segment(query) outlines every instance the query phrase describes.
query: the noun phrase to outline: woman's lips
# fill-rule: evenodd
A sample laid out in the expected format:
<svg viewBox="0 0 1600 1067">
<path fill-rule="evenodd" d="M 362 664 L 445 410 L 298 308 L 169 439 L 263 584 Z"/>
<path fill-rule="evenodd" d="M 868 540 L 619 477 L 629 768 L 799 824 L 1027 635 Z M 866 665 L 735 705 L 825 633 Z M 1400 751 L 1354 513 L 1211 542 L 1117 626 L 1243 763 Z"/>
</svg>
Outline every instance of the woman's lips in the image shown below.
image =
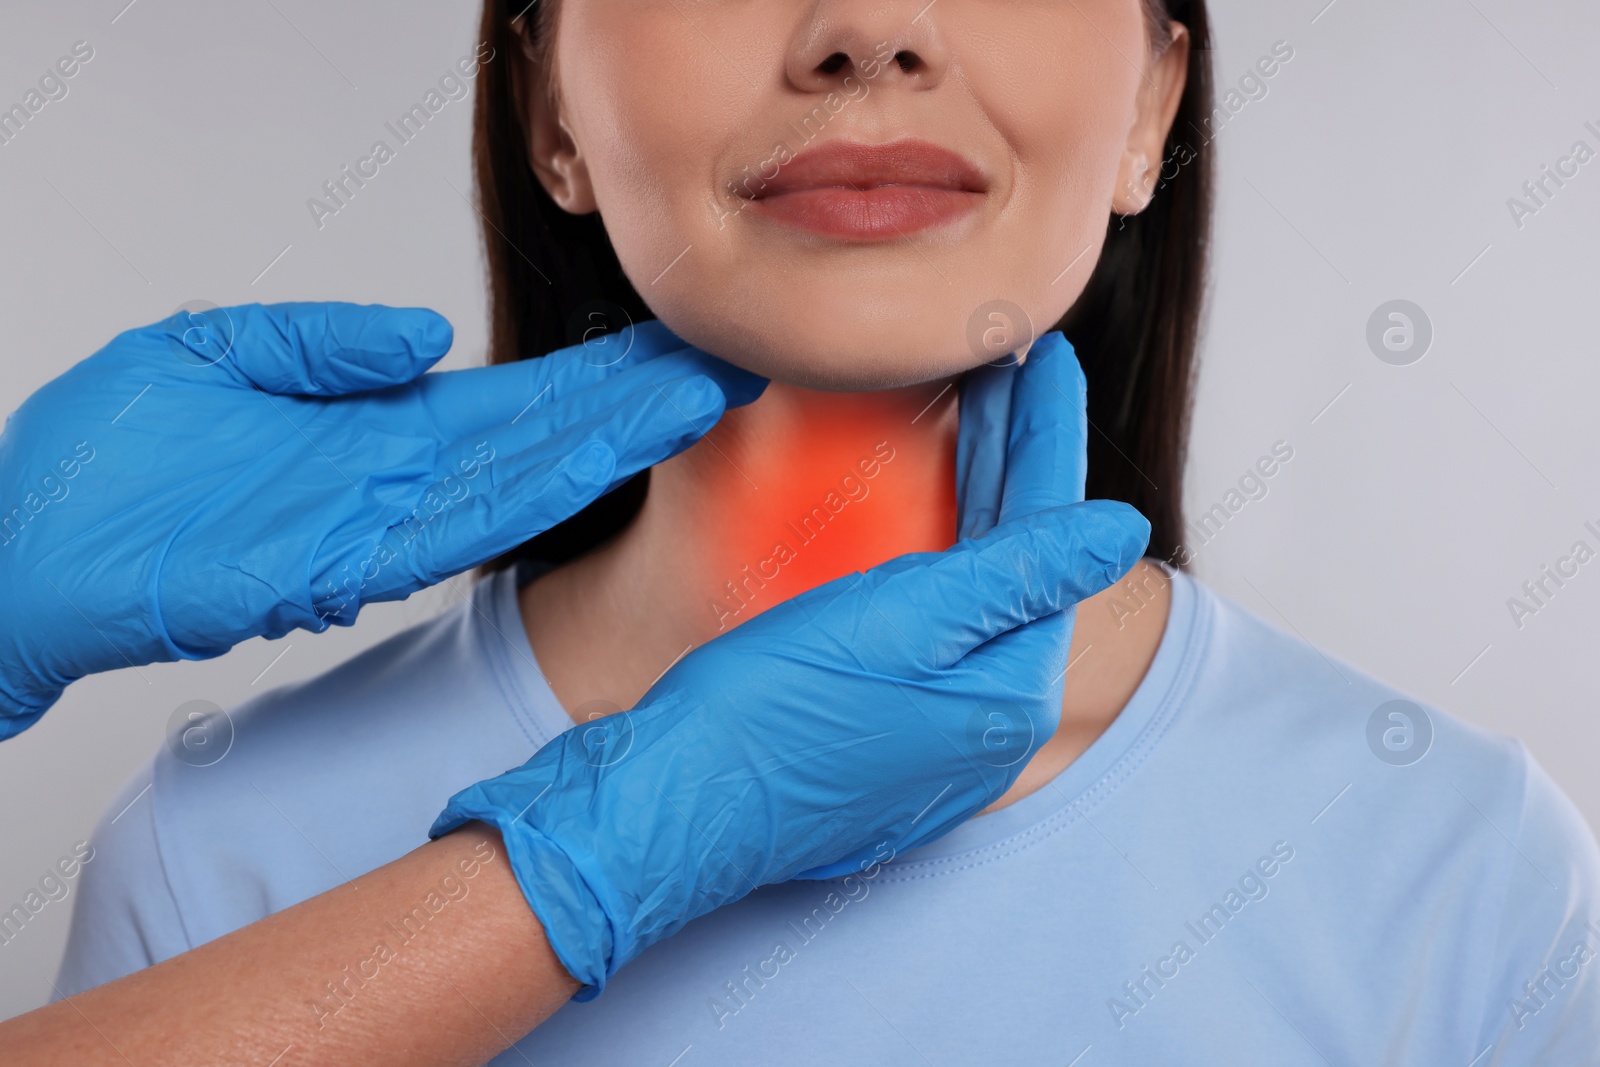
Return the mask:
<svg viewBox="0 0 1600 1067">
<path fill-rule="evenodd" d="M 981 170 L 960 155 L 925 141 L 910 139 L 875 145 L 834 141 L 798 155 L 769 178 L 751 178 L 744 193 L 758 214 L 829 237 L 860 241 L 888 240 L 953 221 L 978 208 L 989 183 Z"/>
</svg>

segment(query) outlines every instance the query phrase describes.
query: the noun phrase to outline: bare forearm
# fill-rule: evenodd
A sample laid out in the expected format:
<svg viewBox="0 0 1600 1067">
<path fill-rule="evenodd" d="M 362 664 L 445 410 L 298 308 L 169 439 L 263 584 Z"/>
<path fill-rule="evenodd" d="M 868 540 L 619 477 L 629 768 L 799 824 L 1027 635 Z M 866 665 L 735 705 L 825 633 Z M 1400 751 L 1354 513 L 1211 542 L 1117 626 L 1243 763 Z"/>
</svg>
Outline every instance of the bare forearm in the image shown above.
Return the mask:
<svg viewBox="0 0 1600 1067">
<path fill-rule="evenodd" d="M 515 881 L 497 833 L 476 823 L 351 882 L 163 963 L 0 1025 L 0 1060 L 12 1065 L 204 1063 L 286 1067 L 320 1064 L 481 1065 L 556 1011 L 579 987 L 558 961 Z"/>
</svg>

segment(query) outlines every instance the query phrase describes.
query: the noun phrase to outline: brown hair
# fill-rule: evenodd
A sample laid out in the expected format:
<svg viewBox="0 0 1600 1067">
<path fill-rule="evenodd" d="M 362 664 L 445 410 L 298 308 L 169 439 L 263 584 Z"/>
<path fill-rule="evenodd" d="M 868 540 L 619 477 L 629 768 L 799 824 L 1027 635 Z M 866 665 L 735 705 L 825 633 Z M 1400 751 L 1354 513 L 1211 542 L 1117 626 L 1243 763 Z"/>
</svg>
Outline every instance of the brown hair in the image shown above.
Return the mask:
<svg viewBox="0 0 1600 1067">
<path fill-rule="evenodd" d="M 1204 0 L 1142 0 L 1158 48 L 1165 43 L 1167 19 L 1183 23 L 1189 31 L 1191 54 L 1188 79 L 1165 150 L 1154 199 L 1140 215 L 1110 217 L 1102 253 L 1082 296 L 1056 326 L 1073 342 L 1088 382 L 1088 497 L 1124 500 L 1145 515 L 1152 527 L 1148 554 L 1185 566 L 1181 491 L 1212 214 L 1212 161 L 1204 126 L 1212 112 L 1209 29 Z M 576 342 L 585 306 L 614 305 L 635 322 L 655 317 L 624 274 L 598 213 L 576 217 L 555 205 L 528 163 L 522 94 L 546 89 L 520 84 L 524 47 L 537 57 L 547 57 L 559 0 L 543 0 L 523 26 L 524 0 L 485 0 L 480 37 L 500 60 L 483 64 L 475 106 L 473 159 L 487 260 L 491 316 L 489 360 L 495 364 L 541 356 Z M 622 530 L 637 513 L 648 488 L 648 470 L 570 519 L 487 565 L 492 571 L 529 557 L 557 563 L 576 557 Z"/>
</svg>

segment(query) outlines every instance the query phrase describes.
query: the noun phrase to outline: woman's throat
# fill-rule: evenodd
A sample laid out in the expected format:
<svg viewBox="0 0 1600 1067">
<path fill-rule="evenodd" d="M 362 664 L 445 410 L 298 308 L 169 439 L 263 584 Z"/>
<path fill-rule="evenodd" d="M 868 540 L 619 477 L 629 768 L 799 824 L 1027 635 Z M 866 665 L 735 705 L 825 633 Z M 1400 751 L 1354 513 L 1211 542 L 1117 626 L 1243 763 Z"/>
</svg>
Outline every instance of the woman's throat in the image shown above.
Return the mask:
<svg viewBox="0 0 1600 1067">
<path fill-rule="evenodd" d="M 901 390 L 856 394 L 825 393 L 774 384 L 755 405 L 733 411 L 696 447 L 652 474 L 651 501 L 681 511 L 677 518 L 700 539 L 692 572 L 710 637 L 817 586 L 909 552 L 940 551 L 954 543 L 956 527 L 955 485 L 956 389 L 943 382 Z"/>
<path fill-rule="evenodd" d="M 564 708 L 581 720 L 632 706 L 683 653 L 818 585 L 906 553 L 944 550 L 954 542 L 956 529 L 955 468 L 957 389 L 948 381 L 897 390 L 855 394 L 817 392 L 773 383 L 756 403 L 731 411 L 693 447 L 652 469 L 648 494 L 641 512 L 617 538 L 521 590 L 520 609 L 539 665 Z"/>
<path fill-rule="evenodd" d="M 940 384 L 872 394 L 831 394 L 774 386 L 754 405 L 731 412 L 685 459 L 685 474 L 694 481 L 688 498 L 703 535 L 698 572 L 708 622 L 719 633 L 809 589 L 909 552 L 937 552 L 955 542 L 955 390 Z"/>
</svg>

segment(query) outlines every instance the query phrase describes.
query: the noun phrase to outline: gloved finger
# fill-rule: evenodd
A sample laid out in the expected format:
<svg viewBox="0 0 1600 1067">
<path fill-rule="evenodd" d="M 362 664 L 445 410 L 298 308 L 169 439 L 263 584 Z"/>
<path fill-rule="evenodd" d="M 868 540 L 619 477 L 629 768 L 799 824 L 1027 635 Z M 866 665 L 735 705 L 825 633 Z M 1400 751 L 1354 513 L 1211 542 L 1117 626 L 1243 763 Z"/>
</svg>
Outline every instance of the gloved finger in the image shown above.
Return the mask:
<svg viewBox="0 0 1600 1067">
<path fill-rule="evenodd" d="M 1031 513 L 1083 501 L 1085 493 L 1087 455 L 1086 381 L 1072 346 L 1059 331 L 1053 331 L 1038 340 L 1025 363 L 1016 373 L 1010 410 L 1004 484 L 999 522 L 1013 521 Z"/>
<path fill-rule="evenodd" d="M 722 385 L 730 406 L 741 406 L 756 399 L 765 388 L 768 380 L 737 367 L 681 340 L 658 320 L 647 320 L 611 334 L 599 335 L 585 342 L 556 351 L 542 358 L 553 368 L 551 380 L 557 382 L 557 390 L 573 391 L 597 385 L 620 373 L 626 373 L 643 363 L 667 354 L 685 351 L 695 354 L 702 365 L 698 369 Z"/>
<path fill-rule="evenodd" d="M 411 382 L 448 353 L 454 334 L 448 321 L 432 310 L 333 303 L 289 303 L 266 306 L 254 304 L 194 314 L 180 313 L 164 324 L 185 346 L 205 360 L 230 368 L 247 382 L 270 393 L 285 395 L 334 396 Z"/>
<path fill-rule="evenodd" d="M 687 374 L 703 375 L 722 389 L 727 406 L 739 406 L 759 396 L 767 381 L 678 341 L 663 331 L 647 331 L 642 328 L 629 356 L 610 368 L 574 367 L 583 360 L 570 349 L 522 362 L 438 373 L 424 378 L 420 384 L 426 409 L 440 437 L 449 440 L 487 433 L 503 427 L 523 436 L 524 444 L 508 441 L 503 448 L 519 448 L 565 424 L 591 416 L 596 411 L 615 406 L 620 399 Z M 656 336 L 665 336 L 676 346 L 670 351 L 658 350 Z"/>
<path fill-rule="evenodd" d="M 956 702 L 958 722 L 947 722 L 952 708 L 948 701 L 919 699 L 919 687 L 901 684 L 897 699 L 918 710 L 929 709 L 913 728 L 924 733 L 906 749 L 923 753 L 916 765 L 922 772 L 918 781 L 905 769 L 896 789 L 905 794 L 899 833 L 886 829 L 883 837 L 832 862 L 793 875 L 800 880 L 827 879 L 860 872 L 885 859 L 884 845 L 892 842 L 892 855 L 901 855 L 944 836 L 1005 793 L 1038 750 L 1056 731 L 1060 717 L 1061 677 L 1065 667 L 1053 653 L 1067 644 L 1064 628 L 1075 610 L 1071 605 L 1063 611 L 1009 631 L 966 656 L 955 670 L 961 675 L 982 680 L 971 703 Z M 1039 702 L 1033 692 L 1020 692 L 1012 679 L 1033 678 L 1045 670 L 1054 681 L 1053 700 Z M 950 748 L 943 759 L 930 759 L 927 753 L 933 732 L 942 733 Z M 948 674 L 941 676 L 939 684 L 964 686 Z"/>
<path fill-rule="evenodd" d="M 726 398 L 717 382 L 694 369 L 704 360 L 688 349 L 641 366 L 634 372 L 580 392 L 556 405 L 519 416 L 511 422 L 467 434 L 440 453 L 440 476 L 458 470 L 457 455 L 492 453 L 503 456 L 548 454 L 560 449 L 562 439 L 571 442 L 591 436 L 603 441 L 630 465 L 630 474 L 640 469 L 633 457 L 643 453 L 658 461 L 673 453 L 662 453 L 660 441 L 671 440 L 681 450 L 712 428 L 726 406 Z M 696 381 L 692 406 L 679 410 L 671 400 L 689 379 Z"/>
<path fill-rule="evenodd" d="M 574 514 L 602 495 L 613 480 L 615 458 L 603 442 L 590 440 L 569 451 L 547 455 L 515 470 L 486 492 L 473 491 L 461 501 L 444 502 L 438 512 L 419 511 L 388 529 L 373 557 L 374 576 L 362 572 L 361 604 L 398 599 L 490 560 L 553 525 L 556 520 Z"/>
<path fill-rule="evenodd" d="M 422 379 L 423 398 L 441 433 L 447 439 L 463 436 L 495 423 L 508 422 L 532 408 L 547 405 L 638 364 L 688 347 L 656 320 L 648 320 L 582 344 L 514 362 L 444 372 Z"/>
<path fill-rule="evenodd" d="M 987 802 L 962 805 L 960 801 L 969 799 L 969 793 L 930 784 L 925 794 L 934 797 L 911 832 L 894 838 L 892 844 L 887 837 L 859 847 L 832 862 L 795 873 L 791 879 L 800 881 L 827 880 L 855 875 L 871 878 L 866 873 L 876 865 L 905 854 L 922 845 L 943 837 L 977 813 Z"/>
<path fill-rule="evenodd" d="M 477 464 L 473 477 L 457 479 L 467 489 L 464 497 L 389 528 L 386 541 L 404 526 L 405 550 L 402 561 L 363 589 L 364 599 L 389 599 L 402 596 L 495 557 L 573 515 L 636 472 L 685 448 L 720 418 L 724 403 L 721 391 L 705 377 L 691 376 L 650 391 L 655 397 L 641 397 L 573 425 L 520 452 L 481 451 L 481 444 L 466 438 L 442 456 L 448 471 L 468 470 L 460 465 L 469 452 Z M 620 454 L 611 448 L 611 441 L 626 441 L 628 448 Z M 578 465 L 561 466 L 568 458 Z"/>
<path fill-rule="evenodd" d="M 956 467 L 958 510 L 958 537 L 963 540 L 988 533 L 998 521 L 1006 466 L 1006 449 L 1014 380 L 1017 369 L 1014 364 L 999 366 L 985 364 L 967 373 L 961 381 Z"/>
<path fill-rule="evenodd" d="M 888 639 L 873 644 L 891 658 L 884 668 L 947 669 L 983 643 L 1021 625 L 1063 610 L 1113 585 L 1138 561 L 1148 543 L 1150 525 L 1138 511 L 1121 501 L 1094 500 L 1046 510 L 996 527 L 987 535 L 926 556 L 920 566 L 896 567 L 857 585 L 871 601 L 878 617 L 890 620 L 905 640 Z"/>
<path fill-rule="evenodd" d="M 581 418 L 569 418 L 570 412 L 553 413 L 550 432 L 527 441 L 519 450 L 510 435 L 500 438 L 514 446 L 506 452 L 512 465 L 575 446 L 588 438 L 604 442 L 617 458 L 612 488 L 644 469 L 677 454 L 704 436 L 721 418 L 727 404 L 719 385 L 703 375 L 690 374 L 644 385 L 632 393 L 613 398 L 613 405 L 585 411 Z"/>
</svg>

